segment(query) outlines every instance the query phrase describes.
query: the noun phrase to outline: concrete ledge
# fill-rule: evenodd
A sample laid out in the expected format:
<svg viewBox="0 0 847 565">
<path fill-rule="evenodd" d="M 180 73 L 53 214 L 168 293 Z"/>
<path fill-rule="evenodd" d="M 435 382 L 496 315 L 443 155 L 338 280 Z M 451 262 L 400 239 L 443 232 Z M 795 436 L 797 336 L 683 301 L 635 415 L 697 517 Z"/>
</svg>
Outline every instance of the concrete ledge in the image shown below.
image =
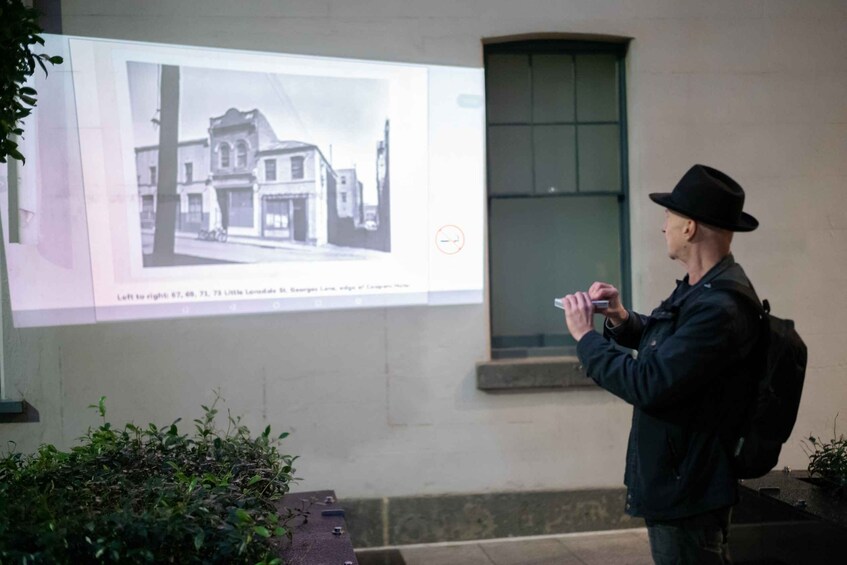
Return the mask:
<svg viewBox="0 0 847 565">
<path fill-rule="evenodd" d="M 21 423 L 36 422 L 40 421 L 40 416 L 38 411 L 31 405 L 24 400 L 17 401 L 7 400 L 0 400 L 0 424 L 5 423 Z"/>
<path fill-rule="evenodd" d="M 478 390 L 493 391 L 531 389 L 550 389 L 596 387 L 596 383 L 586 376 L 577 357 L 538 357 L 540 358 L 505 359 L 481 362 L 476 365 L 477 385 Z"/>
<path fill-rule="evenodd" d="M 528 536 L 644 527 L 644 520 L 628 517 L 624 512 L 626 494 L 624 488 L 582 490 L 514 492 L 385 498 L 379 499 L 344 499 L 346 517 L 354 547 L 359 548 Z"/>
<path fill-rule="evenodd" d="M 0 400 L 0 414 L 21 414 L 24 412 L 24 408 L 23 401 Z"/>
</svg>

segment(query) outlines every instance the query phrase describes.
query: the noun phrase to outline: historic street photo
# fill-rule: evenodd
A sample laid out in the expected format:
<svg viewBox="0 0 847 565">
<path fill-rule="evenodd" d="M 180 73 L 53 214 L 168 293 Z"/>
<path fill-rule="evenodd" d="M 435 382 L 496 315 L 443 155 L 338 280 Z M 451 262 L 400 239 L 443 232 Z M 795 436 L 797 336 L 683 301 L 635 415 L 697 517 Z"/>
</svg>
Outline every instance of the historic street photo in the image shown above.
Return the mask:
<svg viewBox="0 0 847 565">
<path fill-rule="evenodd" d="M 389 86 L 387 80 L 210 69 L 129 61 L 127 69 L 137 187 L 138 222 L 144 267 L 299 261 L 365 260 L 391 252 Z"/>
</svg>

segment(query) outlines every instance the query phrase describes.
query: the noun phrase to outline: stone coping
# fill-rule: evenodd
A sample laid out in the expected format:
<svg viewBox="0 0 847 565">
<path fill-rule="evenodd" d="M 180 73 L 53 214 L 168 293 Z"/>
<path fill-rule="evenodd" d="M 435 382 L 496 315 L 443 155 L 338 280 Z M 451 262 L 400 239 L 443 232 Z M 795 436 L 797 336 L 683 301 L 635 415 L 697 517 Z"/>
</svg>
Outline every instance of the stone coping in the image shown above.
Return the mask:
<svg viewBox="0 0 847 565">
<path fill-rule="evenodd" d="M 516 359 L 501 359 L 477 363 L 476 367 L 477 389 L 491 392 L 515 390 L 538 389 L 597 388 L 596 382 L 587 377 L 578 358 L 574 356 L 565 356 L 561 357 L 535 357 Z"/>
<path fill-rule="evenodd" d="M 440 542 L 449 542 L 607 530 L 643 527 L 643 520 L 624 515 L 626 493 L 623 488 L 556 491 L 526 491 L 410 496 L 360 499 L 343 499 L 353 543 L 356 548 L 381 547 Z"/>
<path fill-rule="evenodd" d="M 763 477 L 756 479 L 748 479 L 740 482 L 740 486 L 756 496 L 778 501 L 792 509 L 800 518 L 820 520 L 847 529 L 847 498 L 840 497 L 822 487 L 803 480 L 809 478 L 809 473 L 805 471 L 772 471 Z"/>
</svg>

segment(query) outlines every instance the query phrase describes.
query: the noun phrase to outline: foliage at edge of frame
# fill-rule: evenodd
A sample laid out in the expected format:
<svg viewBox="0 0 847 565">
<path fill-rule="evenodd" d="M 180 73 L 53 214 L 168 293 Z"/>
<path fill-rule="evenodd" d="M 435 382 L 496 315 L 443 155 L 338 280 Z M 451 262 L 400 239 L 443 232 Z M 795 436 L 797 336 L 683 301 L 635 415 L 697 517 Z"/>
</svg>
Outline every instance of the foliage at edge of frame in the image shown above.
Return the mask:
<svg viewBox="0 0 847 565">
<path fill-rule="evenodd" d="M 833 437 L 831 441 L 826 442 L 812 435 L 808 438 L 808 445 L 804 443 L 804 448 L 809 458 L 808 470 L 810 478 L 817 478 L 830 485 L 840 494 L 847 493 L 847 438 L 837 434 L 835 422 L 833 422 Z"/>
<path fill-rule="evenodd" d="M 0 0 L 0 163 L 6 163 L 9 156 L 24 163 L 24 156 L 19 152 L 16 138 L 24 134 L 21 123 L 31 112 L 37 103 L 37 93 L 35 89 L 26 85 L 27 79 L 35 73 L 37 66 L 47 73 L 46 63 L 57 65 L 63 62 L 62 57 L 32 52 L 36 45 L 43 46 L 42 30 L 38 23 L 39 11 L 23 4 L 22 0 Z"/>
</svg>

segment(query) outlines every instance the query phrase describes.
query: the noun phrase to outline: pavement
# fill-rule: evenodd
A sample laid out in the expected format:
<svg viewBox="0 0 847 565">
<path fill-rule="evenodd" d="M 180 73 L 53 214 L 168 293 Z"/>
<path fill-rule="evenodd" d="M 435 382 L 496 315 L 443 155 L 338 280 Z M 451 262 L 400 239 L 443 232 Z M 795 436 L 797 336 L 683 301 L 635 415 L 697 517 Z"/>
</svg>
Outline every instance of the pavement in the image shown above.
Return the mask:
<svg viewBox="0 0 847 565">
<path fill-rule="evenodd" d="M 652 565 L 646 528 L 632 529 L 478 541 L 411 545 L 387 548 L 360 549 L 355 552 L 360 565 Z"/>
<path fill-rule="evenodd" d="M 318 246 L 301 243 L 230 235 L 226 242 L 199 240 L 196 233 L 177 232 L 175 238 L 175 247 L 174 251 L 175 255 L 202 258 L 217 262 L 256 263 L 293 261 L 300 262 L 311 261 L 343 261 L 348 260 L 357 261 L 385 257 L 385 252 L 359 248 L 345 247 L 328 244 Z M 142 253 L 148 255 L 152 253 L 154 236 L 153 230 L 141 230 Z"/>
</svg>

